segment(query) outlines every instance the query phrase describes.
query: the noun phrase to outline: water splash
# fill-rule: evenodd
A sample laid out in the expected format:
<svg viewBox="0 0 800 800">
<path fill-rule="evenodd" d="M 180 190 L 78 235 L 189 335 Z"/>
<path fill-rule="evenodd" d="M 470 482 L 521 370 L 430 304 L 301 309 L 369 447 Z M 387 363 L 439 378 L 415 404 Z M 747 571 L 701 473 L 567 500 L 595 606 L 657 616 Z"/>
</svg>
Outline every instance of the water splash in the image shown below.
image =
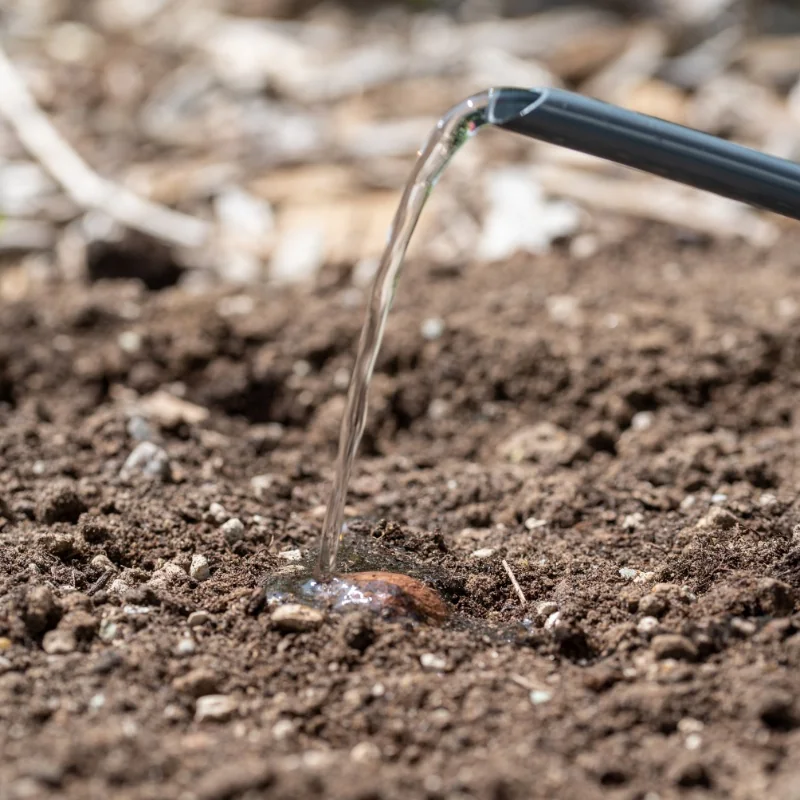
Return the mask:
<svg viewBox="0 0 800 800">
<path fill-rule="evenodd" d="M 453 108 L 441 118 L 421 150 L 403 193 L 390 229 L 388 240 L 374 280 L 359 343 L 355 365 L 351 378 L 344 417 L 341 426 L 334 481 L 322 528 L 316 572 L 318 580 L 332 576 L 336 568 L 337 555 L 341 539 L 346 495 L 354 460 L 366 423 L 369 386 L 408 245 L 427 199 L 446 166 L 457 150 L 484 125 L 501 122 L 496 116 L 497 103 L 514 95 L 513 112 L 518 114 L 523 105 L 518 100 L 520 90 L 504 89 L 490 89 L 467 99 Z"/>
</svg>

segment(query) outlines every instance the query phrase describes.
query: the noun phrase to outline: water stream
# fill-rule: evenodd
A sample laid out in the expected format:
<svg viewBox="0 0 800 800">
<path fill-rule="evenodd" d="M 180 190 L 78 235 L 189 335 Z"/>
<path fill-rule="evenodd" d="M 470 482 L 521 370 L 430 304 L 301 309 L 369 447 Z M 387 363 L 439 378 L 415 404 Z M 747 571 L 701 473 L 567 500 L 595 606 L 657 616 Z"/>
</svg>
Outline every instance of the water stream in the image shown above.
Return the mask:
<svg viewBox="0 0 800 800">
<path fill-rule="evenodd" d="M 491 89 L 471 97 L 454 107 L 441 118 L 421 150 L 404 190 L 390 230 L 388 240 L 373 283 L 350 382 L 345 412 L 341 426 L 334 482 L 328 503 L 321 533 L 316 575 L 319 580 L 332 576 L 336 569 L 338 549 L 341 541 L 346 494 L 356 453 L 366 424 L 369 386 L 408 245 L 428 196 L 451 158 L 467 139 L 485 125 L 498 122 L 493 116 L 496 104 L 518 90 Z"/>
</svg>

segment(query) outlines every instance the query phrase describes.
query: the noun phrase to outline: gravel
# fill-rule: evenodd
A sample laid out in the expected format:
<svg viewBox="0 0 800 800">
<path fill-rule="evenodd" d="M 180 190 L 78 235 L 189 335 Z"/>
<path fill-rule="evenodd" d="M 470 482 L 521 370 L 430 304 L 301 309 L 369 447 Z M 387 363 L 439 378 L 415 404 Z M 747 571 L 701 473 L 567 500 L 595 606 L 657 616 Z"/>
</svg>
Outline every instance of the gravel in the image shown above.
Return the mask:
<svg viewBox="0 0 800 800">
<path fill-rule="evenodd" d="M 273 627 L 284 633 L 296 633 L 312 631 L 320 627 L 324 620 L 324 615 L 318 610 L 299 604 L 286 604 L 274 610 L 270 617 Z"/>
<path fill-rule="evenodd" d="M 149 441 L 141 441 L 127 458 L 121 470 L 121 477 L 126 480 L 138 474 L 155 479 L 168 480 L 171 476 L 171 466 L 169 456 L 163 448 Z"/>
<path fill-rule="evenodd" d="M 215 722 L 223 722 L 229 719 L 233 714 L 237 707 L 236 703 L 230 696 L 213 694 L 200 697 L 197 700 L 195 714 L 195 720 L 198 722 L 210 721 Z"/>
<path fill-rule="evenodd" d="M 207 581 L 210 577 L 210 572 L 208 559 L 204 555 L 196 554 L 192 557 L 189 574 L 191 578 L 197 581 Z"/>
</svg>

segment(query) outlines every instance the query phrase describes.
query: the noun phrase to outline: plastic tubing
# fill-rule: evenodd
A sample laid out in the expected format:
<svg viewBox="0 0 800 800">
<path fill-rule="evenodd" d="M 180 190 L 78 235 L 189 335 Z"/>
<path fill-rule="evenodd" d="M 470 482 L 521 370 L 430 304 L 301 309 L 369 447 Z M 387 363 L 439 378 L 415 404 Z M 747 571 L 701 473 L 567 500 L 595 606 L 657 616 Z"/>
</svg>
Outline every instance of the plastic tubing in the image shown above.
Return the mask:
<svg viewBox="0 0 800 800">
<path fill-rule="evenodd" d="M 800 219 L 800 165 L 702 132 L 566 91 L 552 88 L 506 89 L 498 91 L 489 118 L 499 128 L 596 156 L 793 218 Z"/>
</svg>

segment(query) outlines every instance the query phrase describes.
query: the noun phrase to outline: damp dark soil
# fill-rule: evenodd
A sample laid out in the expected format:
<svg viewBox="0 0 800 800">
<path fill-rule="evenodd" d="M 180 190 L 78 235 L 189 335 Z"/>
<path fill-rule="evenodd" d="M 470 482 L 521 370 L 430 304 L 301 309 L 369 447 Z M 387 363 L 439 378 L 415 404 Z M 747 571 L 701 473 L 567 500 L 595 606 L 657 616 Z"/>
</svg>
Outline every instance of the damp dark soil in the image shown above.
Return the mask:
<svg viewBox="0 0 800 800">
<path fill-rule="evenodd" d="M 410 265 L 391 320 L 371 397 L 372 412 L 348 504 L 353 569 L 403 569 L 440 591 L 453 617 L 442 627 L 360 613 L 273 617 L 262 586 L 302 568 L 314 546 L 330 481 L 344 389 L 361 321 L 347 267 L 327 269 L 313 288 L 257 291 L 249 299 L 100 278 L 88 286 L 52 286 L 0 310 L 0 798 L 171 798 L 209 800 L 271 798 L 512 800 L 526 798 L 799 798 L 800 794 L 800 247 L 794 228 L 770 251 L 688 238 L 664 227 L 636 227 L 590 259 L 575 260 L 565 247 L 543 258 L 519 258 L 490 267 Z M 524 605 L 502 561 L 517 578 Z"/>
</svg>

